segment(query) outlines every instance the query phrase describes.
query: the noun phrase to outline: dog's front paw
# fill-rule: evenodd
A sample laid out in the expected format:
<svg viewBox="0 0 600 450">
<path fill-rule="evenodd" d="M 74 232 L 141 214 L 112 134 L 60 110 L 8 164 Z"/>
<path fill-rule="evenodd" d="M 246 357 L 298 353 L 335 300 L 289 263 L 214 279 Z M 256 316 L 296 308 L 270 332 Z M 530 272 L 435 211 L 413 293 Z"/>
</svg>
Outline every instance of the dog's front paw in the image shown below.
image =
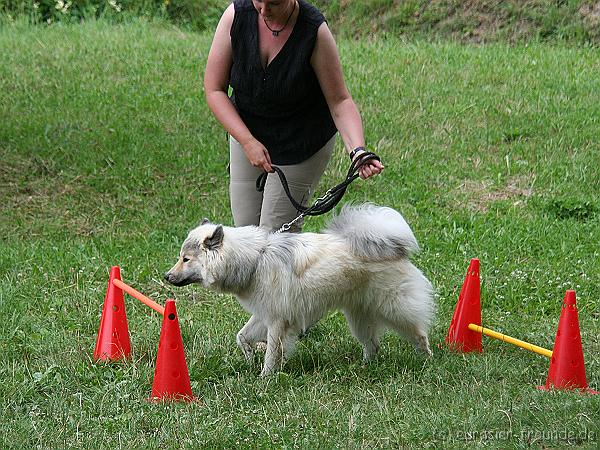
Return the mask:
<svg viewBox="0 0 600 450">
<path fill-rule="evenodd" d="M 245 338 L 243 334 L 239 333 L 238 332 L 236 339 L 237 344 L 240 349 L 244 355 L 245 358 L 248 363 L 251 363 L 253 360 L 253 356 L 254 352 L 252 346 Z"/>
<path fill-rule="evenodd" d="M 269 376 L 273 374 L 273 370 L 263 367 L 262 371 L 261 369 L 260 377 L 263 378 L 269 377 Z"/>
<path fill-rule="evenodd" d="M 269 361 L 267 359 L 263 365 L 260 375 L 263 378 L 268 377 L 277 373 L 280 371 L 281 367 L 279 363 L 273 363 L 273 361 Z"/>
<path fill-rule="evenodd" d="M 373 340 L 363 347 L 363 363 L 367 364 L 373 361 L 376 357 L 380 349 L 380 345 L 378 340 Z"/>
</svg>

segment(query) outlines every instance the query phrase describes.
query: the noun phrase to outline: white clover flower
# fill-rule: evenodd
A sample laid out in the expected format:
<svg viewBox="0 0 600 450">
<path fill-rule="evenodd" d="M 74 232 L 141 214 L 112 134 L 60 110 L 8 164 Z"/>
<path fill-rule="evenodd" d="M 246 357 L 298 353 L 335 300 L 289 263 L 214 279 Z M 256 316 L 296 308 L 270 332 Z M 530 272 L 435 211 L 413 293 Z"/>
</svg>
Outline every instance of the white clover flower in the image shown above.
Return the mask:
<svg viewBox="0 0 600 450">
<path fill-rule="evenodd" d="M 63 0 L 58 0 L 55 6 L 55 9 L 60 10 L 62 10 L 64 6 L 64 4 Z"/>
<path fill-rule="evenodd" d="M 73 4 L 72 3 L 71 1 L 67 1 L 64 5 L 64 6 L 61 10 L 61 11 L 63 14 L 67 14 L 68 12 L 69 7 Z"/>
<path fill-rule="evenodd" d="M 122 6 L 117 3 L 116 0 L 109 0 L 108 2 L 111 7 L 116 11 L 119 12 L 122 10 Z"/>
<path fill-rule="evenodd" d="M 38 2 L 34 2 L 33 4 L 33 8 L 35 9 L 39 9 L 39 4 Z"/>
</svg>

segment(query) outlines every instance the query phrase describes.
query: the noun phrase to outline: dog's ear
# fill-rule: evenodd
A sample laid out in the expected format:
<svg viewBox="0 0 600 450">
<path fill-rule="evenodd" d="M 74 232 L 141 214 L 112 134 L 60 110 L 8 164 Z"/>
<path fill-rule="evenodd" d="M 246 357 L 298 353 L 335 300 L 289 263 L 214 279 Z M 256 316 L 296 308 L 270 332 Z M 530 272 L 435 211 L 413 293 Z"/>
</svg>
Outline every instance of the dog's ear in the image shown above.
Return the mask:
<svg viewBox="0 0 600 450">
<path fill-rule="evenodd" d="M 200 224 L 200 226 L 210 223 L 210 220 L 207 218 L 203 218 Z"/>
<path fill-rule="evenodd" d="M 222 244 L 224 233 L 222 225 L 218 225 L 211 236 L 205 238 L 204 242 L 204 246 L 209 250 L 214 250 L 220 247 Z"/>
</svg>

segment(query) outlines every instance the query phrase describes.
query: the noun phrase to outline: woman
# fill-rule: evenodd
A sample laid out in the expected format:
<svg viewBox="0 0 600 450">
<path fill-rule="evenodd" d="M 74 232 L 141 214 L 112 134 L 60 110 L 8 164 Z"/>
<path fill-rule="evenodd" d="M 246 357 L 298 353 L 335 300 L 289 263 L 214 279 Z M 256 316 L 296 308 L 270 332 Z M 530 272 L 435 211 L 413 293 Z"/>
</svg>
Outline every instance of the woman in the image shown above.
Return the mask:
<svg viewBox="0 0 600 450">
<path fill-rule="evenodd" d="M 217 27 L 208 57 L 204 80 L 205 96 L 211 110 L 230 135 L 230 193 L 233 218 L 236 226 L 259 225 L 275 230 L 298 215 L 286 196 L 277 175 L 270 173 L 263 192 L 256 192 L 255 179 L 264 171 L 273 173 L 272 164 L 280 166 L 286 175 L 292 196 L 303 203 L 307 202 L 323 173 L 332 153 L 336 130 L 340 133 L 347 151 L 354 160 L 364 152 L 364 135 L 359 112 L 345 85 L 336 44 L 322 14 L 305 0 L 235 0 L 225 11 Z M 379 161 L 372 160 L 360 168 L 360 176 L 365 179 L 381 172 L 384 167 Z M 300 231 L 301 224 L 299 220 L 290 231 Z M 233 92 L 228 96 L 229 85 Z"/>
</svg>

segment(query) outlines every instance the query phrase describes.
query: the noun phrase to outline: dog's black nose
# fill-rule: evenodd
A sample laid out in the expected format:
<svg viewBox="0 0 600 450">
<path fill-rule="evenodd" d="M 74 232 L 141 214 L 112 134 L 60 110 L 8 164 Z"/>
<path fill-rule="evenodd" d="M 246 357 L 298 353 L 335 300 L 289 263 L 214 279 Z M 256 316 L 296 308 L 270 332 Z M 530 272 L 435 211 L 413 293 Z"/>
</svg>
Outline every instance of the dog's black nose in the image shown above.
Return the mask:
<svg viewBox="0 0 600 450">
<path fill-rule="evenodd" d="M 170 282 L 170 276 L 169 272 L 166 272 L 164 275 L 164 279 L 168 282 Z"/>
</svg>

